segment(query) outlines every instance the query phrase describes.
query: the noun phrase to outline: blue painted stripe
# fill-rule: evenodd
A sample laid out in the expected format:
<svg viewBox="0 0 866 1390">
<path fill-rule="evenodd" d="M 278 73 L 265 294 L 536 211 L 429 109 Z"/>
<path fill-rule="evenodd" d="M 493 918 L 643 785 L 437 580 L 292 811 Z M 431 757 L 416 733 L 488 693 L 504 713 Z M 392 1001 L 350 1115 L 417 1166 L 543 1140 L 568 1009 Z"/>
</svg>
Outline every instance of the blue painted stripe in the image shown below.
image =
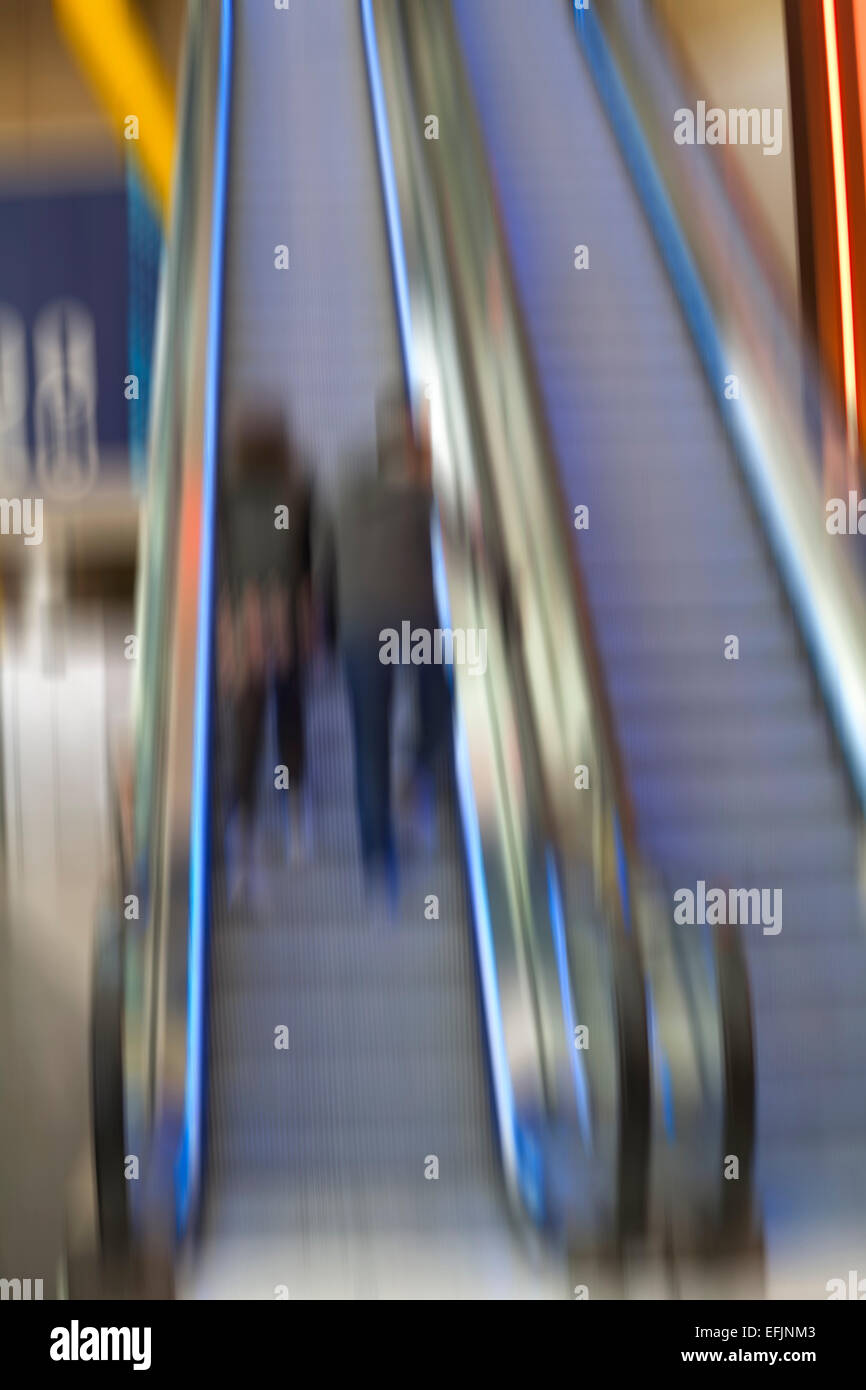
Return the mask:
<svg viewBox="0 0 866 1390">
<path fill-rule="evenodd" d="M 651 985 L 648 978 L 645 985 L 645 1003 L 650 1049 L 662 1104 L 662 1112 L 665 1132 L 669 1141 L 673 1142 L 676 1137 L 676 1116 L 674 1090 L 669 1060 L 660 1037 L 658 1022 Z"/>
<path fill-rule="evenodd" d="M 390 250 L 390 260 L 396 305 L 405 382 L 411 401 L 416 379 L 414 364 L 408 275 L 388 120 L 376 36 L 372 0 L 361 0 L 361 17 L 371 99 Z"/>
<path fill-rule="evenodd" d="M 484 862 L 481 832 L 474 792 L 465 726 L 455 700 L 454 709 L 454 734 L 455 772 L 462 830 L 477 944 L 482 996 L 484 1003 L 494 1096 L 503 1162 L 507 1174 L 515 1174 L 521 1191 L 526 1191 L 528 1175 L 518 1171 L 517 1117 L 499 991 L 493 928 Z M 434 582 L 439 611 L 444 627 L 452 627 L 441 534 L 437 525 L 433 533 Z"/>
<path fill-rule="evenodd" d="M 581 1051 L 577 1049 L 575 1036 L 578 1020 L 573 1004 L 573 995 L 566 943 L 566 934 L 562 896 L 553 850 L 548 846 L 546 853 L 546 859 L 550 913 L 565 1029 L 575 1092 L 580 1129 L 587 1152 L 591 1153 L 593 1149 L 593 1138 L 588 1081 Z"/>
<path fill-rule="evenodd" d="M 626 934 L 630 936 L 632 929 L 632 923 L 629 866 L 622 830 L 621 821 L 618 811 L 614 807 L 613 814 L 613 823 L 617 868 L 617 873 L 623 917 L 623 926 Z"/>
<path fill-rule="evenodd" d="M 726 373 L 726 359 L 716 327 L 713 313 L 664 186 L 595 14 L 590 10 L 574 8 L 575 28 L 593 77 L 632 179 L 679 299 L 714 394 L 724 401 L 722 382 Z"/>
<path fill-rule="evenodd" d="M 187 978 L 186 1084 L 183 1140 L 176 1175 L 177 1226 L 180 1237 L 187 1231 L 199 1199 L 204 1104 L 206 959 L 209 901 L 209 782 L 212 656 L 214 619 L 214 566 L 219 426 L 219 395 L 222 336 L 222 299 L 226 214 L 226 196 L 232 63 L 232 0 L 222 0 L 218 89 L 215 140 L 203 442 L 198 621 L 197 625 L 192 798 L 190 834 L 190 904 Z"/>
<path fill-rule="evenodd" d="M 669 1062 L 666 1054 L 662 1051 L 660 1059 L 661 1082 L 665 1131 L 669 1141 L 673 1143 L 676 1138 L 676 1127 L 673 1085 Z"/>
</svg>

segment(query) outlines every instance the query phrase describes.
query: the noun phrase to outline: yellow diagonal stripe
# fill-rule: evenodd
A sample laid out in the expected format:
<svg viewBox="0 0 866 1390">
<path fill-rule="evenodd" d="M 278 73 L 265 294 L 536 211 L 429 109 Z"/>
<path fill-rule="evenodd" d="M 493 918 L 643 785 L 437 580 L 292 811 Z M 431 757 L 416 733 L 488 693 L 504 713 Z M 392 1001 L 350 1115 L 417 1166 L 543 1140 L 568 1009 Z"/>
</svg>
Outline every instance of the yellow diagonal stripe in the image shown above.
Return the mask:
<svg viewBox="0 0 866 1390">
<path fill-rule="evenodd" d="M 57 23 L 108 115 L 119 139 L 129 148 L 125 134 L 131 115 L 138 119 L 138 140 L 131 143 L 165 220 L 170 206 L 175 117 L 172 89 L 151 38 L 131 0 L 53 0 Z"/>
</svg>

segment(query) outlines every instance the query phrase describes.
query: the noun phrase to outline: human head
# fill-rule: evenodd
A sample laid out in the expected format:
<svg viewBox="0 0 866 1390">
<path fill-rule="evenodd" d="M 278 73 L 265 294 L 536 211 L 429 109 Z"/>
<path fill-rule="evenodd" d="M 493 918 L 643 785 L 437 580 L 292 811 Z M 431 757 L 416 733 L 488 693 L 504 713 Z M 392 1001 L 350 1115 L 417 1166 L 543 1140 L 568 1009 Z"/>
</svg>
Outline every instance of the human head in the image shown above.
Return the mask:
<svg viewBox="0 0 866 1390">
<path fill-rule="evenodd" d="M 284 414 L 278 407 L 271 404 L 247 407 L 238 423 L 237 436 L 235 478 L 241 483 L 282 481 L 292 468 L 292 453 L 289 434 Z"/>
</svg>

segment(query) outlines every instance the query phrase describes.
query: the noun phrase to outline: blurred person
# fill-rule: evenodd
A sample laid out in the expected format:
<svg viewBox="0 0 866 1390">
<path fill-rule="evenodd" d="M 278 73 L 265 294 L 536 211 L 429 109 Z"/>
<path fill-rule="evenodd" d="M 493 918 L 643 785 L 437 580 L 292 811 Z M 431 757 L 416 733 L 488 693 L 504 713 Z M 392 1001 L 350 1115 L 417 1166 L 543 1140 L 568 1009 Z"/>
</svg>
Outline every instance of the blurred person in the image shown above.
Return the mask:
<svg viewBox="0 0 866 1390">
<path fill-rule="evenodd" d="M 354 747 L 357 809 L 363 866 L 370 882 L 382 886 L 393 904 L 397 897 L 397 870 L 391 803 L 392 706 L 395 667 L 382 658 L 382 634 L 387 629 L 400 631 L 403 623 L 432 632 L 437 625 L 431 545 L 432 496 L 428 444 L 414 435 L 411 414 L 401 385 L 381 395 L 376 410 L 377 438 L 375 457 L 364 457 L 340 492 L 331 517 L 321 528 L 315 574 L 330 636 L 339 646 L 348 686 Z M 450 713 L 450 694 L 442 665 L 430 664 L 411 667 L 417 678 L 417 734 L 412 766 L 404 788 L 404 799 L 415 798 L 426 840 L 431 840 L 434 811 L 434 765 Z"/>
<path fill-rule="evenodd" d="M 224 586 L 220 601 L 219 645 L 222 686 L 232 696 L 234 732 L 233 782 L 230 822 L 236 833 L 230 860 L 230 896 L 235 899 L 253 886 L 257 779 L 266 711 L 272 694 L 276 710 L 278 759 L 288 772 L 291 855 L 297 861 L 308 847 L 309 825 L 304 796 L 305 738 L 303 679 L 310 632 L 310 534 L 311 492 L 283 417 L 271 412 L 248 415 L 242 422 L 221 503 Z"/>
</svg>

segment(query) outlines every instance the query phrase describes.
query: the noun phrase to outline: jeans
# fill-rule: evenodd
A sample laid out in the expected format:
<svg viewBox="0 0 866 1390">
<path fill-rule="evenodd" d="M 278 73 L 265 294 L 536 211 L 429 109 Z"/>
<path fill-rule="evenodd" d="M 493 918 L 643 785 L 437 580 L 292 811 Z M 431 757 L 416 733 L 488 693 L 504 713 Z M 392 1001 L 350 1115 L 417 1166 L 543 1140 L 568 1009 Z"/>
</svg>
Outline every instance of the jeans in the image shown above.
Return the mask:
<svg viewBox="0 0 866 1390">
<path fill-rule="evenodd" d="M 392 874 L 395 864 L 390 798 L 390 721 L 393 687 L 393 668 L 380 662 L 378 635 L 354 635 L 343 641 L 343 659 L 349 693 L 355 756 L 356 796 L 362 858 L 367 873 L 380 869 Z"/>
<path fill-rule="evenodd" d="M 285 672 L 275 673 L 270 681 L 249 679 L 237 698 L 235 706 L 235 744 L 234 799 L 249 823 L 254 820 L 257 788 L 257 778 L 264 732 L 269 686 L 274 690 L 277 718 L 277 749 L 280 762 L 288 768 L 290 789 L 299 790 L 303 780 L 304 768 L 304 712 L 302 698 L 303 671 L 296 665 Z"/>
<path fill-rule="evenodd" d="M 356 794 L 362 857 L 366 872 L 384 871 L 388 875 L 395 873 L 396 861 L 391 811 L 390 766 L 391 760 L 391 714 L 394 684 L 394 666 L 379 661 L 380 645 L 378 633 L 362 634 L 358 632 L 345 635 L 341 645 L 349 693 L 355 754 Z M 435 759 L 447 725 L 450 711 L 450 694 L 442 666 L 429 665 L 414 668 L 418 681 L 418 740 L 416 750 L 416 772 L 432 775 Z"/>
</svg>

